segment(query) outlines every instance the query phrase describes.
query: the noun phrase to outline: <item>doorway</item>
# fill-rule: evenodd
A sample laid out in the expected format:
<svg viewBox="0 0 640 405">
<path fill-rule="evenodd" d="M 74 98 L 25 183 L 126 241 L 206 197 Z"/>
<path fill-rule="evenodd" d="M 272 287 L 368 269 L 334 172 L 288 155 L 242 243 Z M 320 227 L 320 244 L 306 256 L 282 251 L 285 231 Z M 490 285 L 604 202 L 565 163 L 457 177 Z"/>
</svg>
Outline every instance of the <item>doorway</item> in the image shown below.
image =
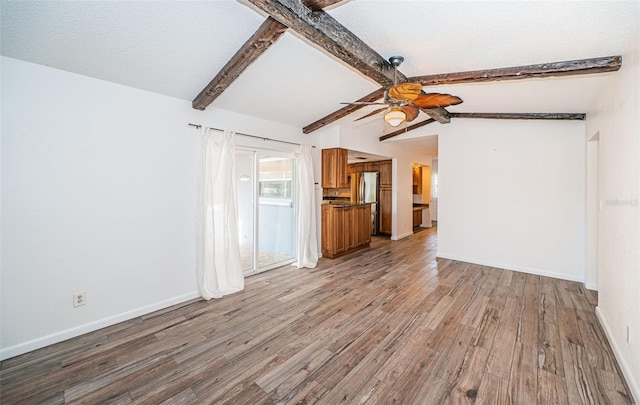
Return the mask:
<svg viewBox="0 0 640 405">
<path fill-rule="evenodd" d="M 236 154 L 238 205 L 238 220 L 241 263 L 245 276 L 254 274 L 293 262 L 296 256 L 295 213 L 295 156 L 270 151 L 237 149 Z"/>
</svg>

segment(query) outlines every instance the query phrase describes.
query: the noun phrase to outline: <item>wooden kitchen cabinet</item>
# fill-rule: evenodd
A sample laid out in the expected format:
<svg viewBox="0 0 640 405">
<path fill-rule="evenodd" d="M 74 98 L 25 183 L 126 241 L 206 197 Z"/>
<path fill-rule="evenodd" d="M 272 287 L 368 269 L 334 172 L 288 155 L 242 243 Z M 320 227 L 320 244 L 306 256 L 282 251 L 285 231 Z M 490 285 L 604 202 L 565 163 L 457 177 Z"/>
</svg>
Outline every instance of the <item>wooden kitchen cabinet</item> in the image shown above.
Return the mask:
<svg viewBox="0 0 640 405">
<path fill-rule="evenodd" d="M 379 202 L 378 206 L 379 212 L 379 232 L 385 234 L 392 234 L 392 160 L 378 161 L 379 173 Z"/>
<path fill-rule="evenodd" d="M 345 208 L 339 207 L 334 207 L 330 205 L 323 205 L 321 212 L 322 230 L 321 234 L 322 242 L 322 248 L 321 248 L 323 256 L 332 258 L 344 253 L 346 249 L 345 239 L 344 239 L 342 230 L 344 223 L 344 214 Z"/>
<path fill-rule="evenodd" d="M 375 162 L 357 163 L 349 164 L 347 171 L 349 173 L 372 172 L 380 172 L 379 161 L 373 161 Z"/>
<path fill-rule="evenodd" d="M 343 229 L 345 242 L 346 251 L 350 251 L 354 249 L 357 245 L 357 241 L 358 231 L 359 225 L 357 221 L 357 214 L 356 207 L 350 206 L 344 210 L 344 215 L 343 219 L 344 223 Z"/>
<path fill-rule="evenodd" d="M 326 204 L 322 206 L 321 216 L 322 224 L 321 241 L 323 257 L 334 258 L 369 245 L 371 240 L 371 208 L 370 204 L 339 206 Z"/>
<path fill-rule="evenodd" d="M 418 210 L 414 209 L 413 214 L 413 228 L 415 228 L 420 226 L 422 222 L 422 209 L 420 209 Z"/>
<path fill-rule="evenodd" d="M 392 160 L 387 160 L 378 162 L 378 165 L 380 174 L 379 179 L 380 187 L 383 188 L 387 187 L 390 188 L 392 187 Z"/>
<path fill-rule="evenodd" d="M 371 240 L 372 227 L 371 208 L 370 204 L 363 205 L 357 206 L 355 211 L 357 212 L 356 220 L 358 224 L 357 235 L 357 246 L 366 246 L 370 244 Z"/>
<path fill-rule="evenodd" d="M 380 188 L 379 193 L 379 211 L 380 209 L 379 232 L 381 233 L 388 234 L 392 233 L 392 188 Z"/>
<path fill-rule="evenodd" d="M 422 182 L 423 184 L 422 175 L 422 166 L 415 164 L 413 166 L 413 194 L 422 194 Z"/>
<path fill-rule="evenodd" d="M 348 152 L 346 149 L 338 148 L 322 149 L 322 188 L 344 188 L 349 187 L 349 184 L 347 174 L 347 166 Z"/>
<path fill-rule="evenodd" d="M 379 162 L 377 161 L 373 162 L 368 162 L 366 165 L 367 171 L 374 172 L 379 172 Z"/>
</svg>

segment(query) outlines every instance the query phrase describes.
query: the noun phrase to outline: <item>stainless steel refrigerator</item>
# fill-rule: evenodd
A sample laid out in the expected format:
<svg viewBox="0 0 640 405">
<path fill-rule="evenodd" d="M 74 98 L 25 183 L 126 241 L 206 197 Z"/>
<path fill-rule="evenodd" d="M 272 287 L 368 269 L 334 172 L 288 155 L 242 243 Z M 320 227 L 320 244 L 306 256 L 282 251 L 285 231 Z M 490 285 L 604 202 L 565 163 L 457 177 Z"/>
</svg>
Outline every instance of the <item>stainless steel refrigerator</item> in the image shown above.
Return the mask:
<svg viewBox="0 0 640 405">
<path fill-rule="evenodd" d="M 363 172 L 361 173 L 354 173 L 358 179 L 357 195 L 355 199 L 357 203 L 371 203 L 372 227 L 372 235 L 377 235 L 379 231 L 379 215 L 378 211 L 379 191 L 379 172 Z"/>
</svg>

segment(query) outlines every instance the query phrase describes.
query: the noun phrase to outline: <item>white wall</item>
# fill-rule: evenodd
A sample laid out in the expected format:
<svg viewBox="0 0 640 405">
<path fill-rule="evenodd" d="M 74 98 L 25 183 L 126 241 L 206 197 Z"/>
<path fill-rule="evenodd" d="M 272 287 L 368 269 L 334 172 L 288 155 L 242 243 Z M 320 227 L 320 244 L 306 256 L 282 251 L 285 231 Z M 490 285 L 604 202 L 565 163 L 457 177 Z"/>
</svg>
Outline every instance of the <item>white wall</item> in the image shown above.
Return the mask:
<svg viewBox="0 0 640 405">
<path fill-rule="evenodd" d="M 584 174 L 585 158 L 584 135 L 585 125 L 583 121 L 507 121 L 459 119 L 441 129 L 439 136 L 439 168 L 438 256 L 570 280 L 584 280 L 585 256 L 585 178 Z"/>
<path fill-rule="evenodd" d="M 599 133 L 599 151 L 598 180 L 599 199 L 602 207 L 598 213 L 598 302 L 597 313 L 636 401 L 640 403 L 640 295 L 638 291 L 640 287 L 640 123 L 640 34 L 636 32 L 634 44 L 623 56 L 622 68 L 612 76 L 611 81 L 587 116 L 586 140 Z"/>
<path fill-rule="evenodd" d="M 192 110 L 191 103 L 4 57 L 2 63 L 2 154 L 1 305 L 0 358 L 6 358 L 179 302 L 196 297 L 195 256 L 196 179 L 198 175 L 199 139 L 189 122 L 297 142 L 303 141 L 300 129 L 211 108 L 204 112 Z M 87 306 L 72 308 L 72 294 L 86 292 Z M 270 143 L 269 148 L 276 149 L 282 144 Z"/>
</svg>

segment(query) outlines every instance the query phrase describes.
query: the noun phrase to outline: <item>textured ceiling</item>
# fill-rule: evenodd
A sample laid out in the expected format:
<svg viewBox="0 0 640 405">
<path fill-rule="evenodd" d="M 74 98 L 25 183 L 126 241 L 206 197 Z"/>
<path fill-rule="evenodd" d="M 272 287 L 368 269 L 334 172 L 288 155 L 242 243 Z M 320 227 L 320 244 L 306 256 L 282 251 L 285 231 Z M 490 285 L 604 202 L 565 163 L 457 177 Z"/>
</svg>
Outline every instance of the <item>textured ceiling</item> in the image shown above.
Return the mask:
<svg viewBox="0 0 640 405">
<path fill-rule="evenodd" d="M 408 76 L 502 67 L 612 55 L 626 45 L 625 41 L 638 26 L 638 4 L 636 0 L 624 2 L 616 1 L 401 1 L 358 0 L 345 3 L 329 13 L 382 55 L 402 54 L 406 58 L 401 70 Z M 635 8 L 635 16 L 629 12 Z"/>
<path fill-rule="evenodd" d="M 1 24 L 1 54 L 7 56 L 186 100 L 192 100 L 264 21 L 264 16 L 244 3 L 228 0 L 212 1 L 4 1 L 0 2 Z M 622 54 L 638 26 L 640 1 L 437 1 L 354 0 L 343 2 L 327 11 L 384 57 L 403 54 L 405 62 L 400 69 L 407 76 L 511 66 Z M 340 102 L 355 100 L 378 88 L 375 83 L 291 33 L 287 33 L 240 76 L 211 106 L 302 127 L 341 107 Z M 459 85 L 424 89 L 459 95 L 465 102 L 449 110 L 464 112 L 586 112 L 611 73 L 593 76 Z M 365 126 L 382 135 L 383 129 L 379 116 L 354 123 L 353 119 L 368 111 L 363 109 L 339 122 L 354 127 Z"/>
</svg>

